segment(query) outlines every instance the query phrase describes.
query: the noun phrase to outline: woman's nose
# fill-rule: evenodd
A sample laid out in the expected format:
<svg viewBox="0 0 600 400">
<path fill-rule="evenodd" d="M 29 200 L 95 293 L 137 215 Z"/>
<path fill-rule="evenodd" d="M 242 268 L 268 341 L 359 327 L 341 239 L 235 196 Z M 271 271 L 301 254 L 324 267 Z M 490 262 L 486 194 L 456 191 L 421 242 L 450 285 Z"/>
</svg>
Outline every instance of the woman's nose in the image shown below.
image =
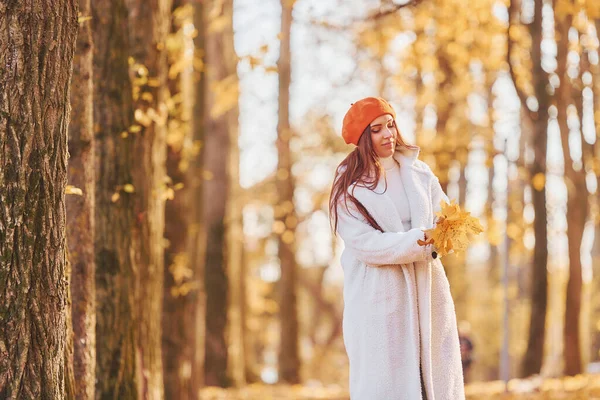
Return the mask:
<svg viewBox="0 0 600 400">
<path fill-rule="evenodd" d="M 386 128 L 385 130 L 384 128 L 383 135 L 385 139 L 386 137 L 386 139 L 391 137 L 392 135 L 392 134 L 391 130 Z"/>
</svg>

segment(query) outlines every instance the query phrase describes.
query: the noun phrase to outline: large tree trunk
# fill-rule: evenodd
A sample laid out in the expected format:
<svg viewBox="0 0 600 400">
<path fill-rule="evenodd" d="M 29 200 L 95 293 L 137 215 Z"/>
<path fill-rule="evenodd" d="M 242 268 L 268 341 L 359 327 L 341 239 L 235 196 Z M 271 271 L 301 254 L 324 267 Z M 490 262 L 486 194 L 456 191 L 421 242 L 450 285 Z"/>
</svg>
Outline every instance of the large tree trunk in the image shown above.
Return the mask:
<svg viewBox="0 0 600 400">
<path fill-rule="evenodd" d="M 279 311 L 281 328 L 280 334 L 279 363 L 279 379 L 284 382 L 295 384 L 300 382 L 299 370 L 300 364 L 298 346 L 298 316 L 296 303 L 297 291 L 297 267 L 295 257 L 295 232 L 298 219 L 295 211 L 294 200 L 295 183 L 292 174 L 292 158 L 290 146 L 290 141 L 292 134 L 289 118 L 290 86 L 291 82 L 291 59 L 290 42 L 293 2 L 286 0 L 281 0 L 282 9 L 280 50 L 280 55 L 277 65 L 279 73 L 279 95 L 278 102 L 279 106 L 277 130 L 278 134 L 277 143 L 278 156 L 277 177 L 277 189 L 279 197 L 278 207 L 282 212 L 278 219 L 284 223 L 286 228 L 279 238 L 279 254 L 281 273 L 281 278 L 279 283 L 280 297 Z"/>
<path fill-rule="evenodd" d="M 93 54 L 90 22 L 87 18 L 91 15 L 90 0 L 79 0 L 80 13 L 84 19 L 80 24 L 74 63 L 72 90 L 71 95 L 72 117 L 69 129 L 69 155 L 68 184 L 82 191 L 80 195 L 71 195 L 67 197 L 66 205 L 67 213 L 67 236 L 71 269 L 70 282 L 72 304 L 73 348 L 73 369 L 75 381 L 75 397 L 82 400 L 94 398 L 96 351 L 95 331 L 96 327 L 95 271 L 94 252 L 94 188 L 95 182 L 94 159 L 93 104 Z"/>
<path fill-rule="evenodd" d="M 569 129 L 567 121 L 567 107 L 571 104 L 573 88 L 567 73 L 567 58 L 569 47 L 568 32 L 571 26 L 572 16 L 563 17 L 556 16 L 555 21 L 558 40 L 557 74 L 560 79 L 560 86 L 557 92 L 557 106 L 564 164 L 565 178 L 568 196 L 567 201 L 567 230 L 569 261 L 569 278 L 567 286 L 564 333 L 564 349 L 565 375 L 575 375 L 582 372 L 580 332 L 581 293 L 582 287 L 582 270 L 580 249 L 587 216 L 587 204 L 588 198 L 585 178 L 586 172 L 582 166 L 578 171 L 574 167 L 569 146 Z"/>
<path fill-rule="evenodd" d="M 137 333 L 139 321 L 137 309 L 138 299 L 136 282 L 138 273 L 134 260 L 139 250 L 132 245 L 131 234 L 135 221 L 133 210 L 134 193 L 130 193 L 132 180 L 131 173 L 135 156 L 132 145 L 134 139 L 128 131 L 133 122 L 133 102 L 128 63 L 129 49 L 127 11 L 123 0 L 92 2 L 92 20 L 94 48 L 94 114 L 96 139 L 95 148 L 96 152 L 95 245 L 97 318 L 96 333 L 96 399 L 137 399 L 140 392 L 138 387 L 143 368 L 137 354 Z"/>
<path fill-rule="evenodd" d="M 65 397 L 65 357 L 67 304 L 68 290 L 65 267 L 66 232 L 65 191 L 67 180 L 67 142 L 70 113 L 70 84 L 78 24 L 77 20 L 78 6 L 75 0 L 54 1 L 34 0 L 27 2 L 0 2 L 0 121 L 0 266 L 0 399 L 61 399 Z"/>
<path fill-rule="evenodd" d="M 136 351 L 144 373 L 140 376 L 141 396 L 151 399 L 161 399 L 164 395 L 161 346 L 162 342 L 162 297 L 156 294 L 163 293 L 164 253 L 164 211 L 166 195 L 166 169 L 167 69 L 166 39 L 170 29 L 171 9 L 171 0 L 126 0 L 128 11 L 130 54 L 137 66 L 134 84 L 134 103 L 136 123 L 140 125 L 141 130 L 132 136 L 134 161 L 132 172 L 134 190 L 133 197 L 133 204 L 136 223 L 132 233 L 135 248 L 140 248 L 135 261 L 139 274 L 138 289 L 139 339 Z M 146 92 L 152 95 L 145 97 Z"/>
<path fill-rule="evenodd" d="M 527 376 L 539 373 L 541 369 L 544 352 L 546 312 L 547 308 L 547 221 L 545 184 L 537 189 L 532 186 L 532 201 L 535 213 L 534 222 L 534 229 L 535 243 L 532 267 L 531 290 L 531 311 L 527 350 L 523 360 L 522 369 L 522 375 Z M 534 152 L 534 161 L 529 168 L 530 176 L 532 180 L 537 176 L 546 176 L 546 158 L 549 98 L 546 88 L 548 83 L 547 74 L 542 67 L 541 51 L 542 31 L 542 14 L 543 0 L 535 0 L 535 12 L 534 19 L 530 26 L 532 41 L 532 55 L 534 88 L 539 107 L 534 119 L 535 123 L 532 140 Z M 528 107 L 524 103 L 522 107 Z"/>
<path fill-rule="evenodd" d="M 192 257 L 196 244 L 194 239 L 199 223 L 197 216 L 201 204 L 197 191 L 202 189 L 198 184 L 200 159 L 197 153 L 193 152 L 193 132 L 187 119 L 191 111 L 193 102 L 202 104 L 203 91 L 198 91 L 194 97 L 190 91 L 193 86 L 194 71 L 186 70 L 170 81 L 171 94 L 183 97 L 177 113 L 179 126 L 174 126 L 175 131 L 168 134 L 172 139 L 168 141 L 167 164 L 167 174 L 171 180 L 170 185 L 175 189 L 174 198 L 166 203 L 165 216 L 165 237 L 169 243 L 164 256 L 165 274 L 162 345 L 166 399 L 192 400 L 197 398 L 201 385 L 200 375 L 194 372 L 199 368 L 196 355 L 200 349 L 197 338 L 202 335 L 197 329 L 197 312 L 202 269 L 197 267 L 204 261 Z M 172 31 L 181 36 L 184 19 L 174 25 Z M 202 133 L 202 113 L 194 117 L 201 122 L 197 126 L 197 132 Z M 176 1 L 173 5 L 174 10 L 184 5 L 186 1 Z M 196 27 L 199 36 L 203 35 L 203 27 L 200 23 Z M 179 53 L 173 61 L 178 62 L 183 55 Z"/>
<path fill-rule="evenodd" d="M 229 286 L 227 274 L 228 269 L 226 231 L 225 219 L 228 201 L 229 189 L 228 169 L 231 141 L 231 114 L 237 106 L 237 73 L 233 56 L 233 0 L 224 0 L 205 7 L 205 22 L 220 18 L 226 18 L 226 26 L 210 28 L 205 40 L 207 75 L 205 98 L 206 102 L 205 129 L 209 134 L 205 135 L 203 159 L 205 163 L 206 179 L 203 190 L 203 210 L 207 236 L 206 241 L 205 282 L 206 294 L 205 376 L 205 385 L 225 387 L 230 385 L 230 379 L 227 374 L 228 348 L 226 337 Z"/>
</svg>

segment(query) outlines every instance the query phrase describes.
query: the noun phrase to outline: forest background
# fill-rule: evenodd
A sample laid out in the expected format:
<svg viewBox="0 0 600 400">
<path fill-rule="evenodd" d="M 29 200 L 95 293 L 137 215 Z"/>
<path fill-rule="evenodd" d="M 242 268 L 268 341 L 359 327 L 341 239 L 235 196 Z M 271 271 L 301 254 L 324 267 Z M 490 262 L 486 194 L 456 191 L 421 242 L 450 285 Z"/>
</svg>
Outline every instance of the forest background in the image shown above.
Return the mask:
<svg viewBox="0 0 600 400">
<path fill-rule="evenodd" d="M 444 260 L 462 336 L 472 343 L 466 375 L 468 398 L 489 398 L 504 393 L 571 393 L 576 399 L 600 394 L 600 322 L 599 265 L 600 89 L 600 1 L 588 0 L 419 0 L 403 3 L 390 0 L 105 0 L 0 2 L 0 398 L 53 398 L 186 399 L 207 398 L 347 398 L 348 364 L 341 330 L 343 273 L 338 259 L 344 245 L 332 233 L 326 208 L 336 165 L 352 150 L 340 138 L 341 119 L 353 101 L 371 95 L 383 96 L 395 106 L 402 136 L 421 147 L 421 158 L 432 167 L 449 196 L 480 219 L 486 230 L 467 251 Z"/>
</svg>

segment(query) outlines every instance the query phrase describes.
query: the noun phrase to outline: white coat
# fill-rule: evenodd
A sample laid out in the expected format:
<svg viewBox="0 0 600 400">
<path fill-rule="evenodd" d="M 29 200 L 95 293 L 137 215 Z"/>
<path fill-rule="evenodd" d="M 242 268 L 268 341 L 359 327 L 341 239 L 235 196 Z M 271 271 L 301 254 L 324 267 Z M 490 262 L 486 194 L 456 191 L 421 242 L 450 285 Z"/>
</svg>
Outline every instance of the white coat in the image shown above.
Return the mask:
<svg viewBox="0 0 600 400">
<path fill-rule="evenodd" d="M 341 258 L 344 275 L 344 298 L 343 331 L 345 347 L 349 358 L 350 376 L 350 400 L 421 400 L 420 363 L 427 400 L 460 400 L 465 398 L 456 316 L 449 285 L 441 261 L 431 258 L 431 246 L 418 246 L 417 240 L 423 239 L 422 229 L 432 228 L 441 199 L 448 201 L 431 169 L 418 158 L 418 149 L 405 149 L 395 152 L 394 157 L 400 164 L 400 174 L 408 196 L 412 229 L 405 231 L 392 200 L 384 190 L 383 178 L 374 191 L 356 185 L 353 195 L 368 211 L 384 232 L 373 229 L 356 210 L 350 207 L 350 213 L 338 204 L 338 232 L 346 245 Z"/>
</svg>

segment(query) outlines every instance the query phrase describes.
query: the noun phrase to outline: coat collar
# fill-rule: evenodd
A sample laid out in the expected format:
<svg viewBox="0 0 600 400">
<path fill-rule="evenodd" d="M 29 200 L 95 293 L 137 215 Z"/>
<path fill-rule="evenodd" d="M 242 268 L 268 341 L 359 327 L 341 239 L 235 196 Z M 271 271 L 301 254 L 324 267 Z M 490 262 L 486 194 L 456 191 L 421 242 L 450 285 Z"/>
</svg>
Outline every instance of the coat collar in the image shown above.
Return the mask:
<svg viewBox="0 0 600 400">
<path fill-rule="evenodd" d="M 398 148 L 393 156 L 399 163 L 402 182 L 405 186 L 410 209 L 412 228 L 430 228 L 432 217 L 432 210 L 429 192 L 429 181 L 424 184 L 420 168 L 416 162 L 418 158 L 419 150 L 417 146 Z M 362 186 L 356 185 L 348 189 L 355 197 L 369 212 L 385 232 L 404 232 L 403 227 L 393 199 L 386 190 L 386 184 L 384 179 L 380 179 L 374 191 Z"/>
<path fill-rule="evenodd" d="M 408 145 L 404 147 L 397 148 L 393 156 L 395 160 L 396 160 L 402 165 L 408 165 L 413 166 L 418 158 L 421 149 L 417 146 L 412 145 Z"/>
</svg>

